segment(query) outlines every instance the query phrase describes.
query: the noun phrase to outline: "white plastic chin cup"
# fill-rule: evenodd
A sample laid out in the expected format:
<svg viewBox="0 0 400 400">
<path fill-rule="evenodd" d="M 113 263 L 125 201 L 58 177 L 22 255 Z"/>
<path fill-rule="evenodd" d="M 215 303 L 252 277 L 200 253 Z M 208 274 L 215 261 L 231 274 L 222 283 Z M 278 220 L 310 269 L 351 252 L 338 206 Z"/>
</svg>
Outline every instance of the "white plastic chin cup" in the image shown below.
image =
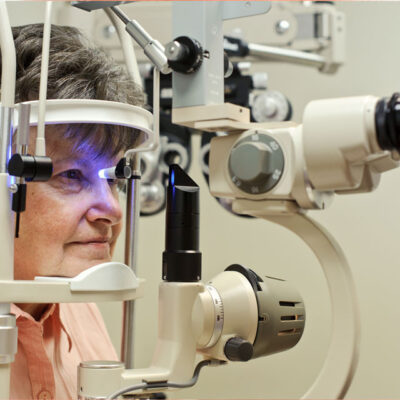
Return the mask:
<svg viewBox="0 0 400 400">
<path fill-rule="evenodd" d="M 153 133 L 153 115 L 149 112 L 139 107 L 123 103 L 100 100 L 68 99 L 51 99 L 46 101 L 46 125 L 82 123 L 99 124 L 107 124 L 127 127 L 132 129 L 132 134 L 137 136 L 137 147 L 128 150 L 128 152 L 133 152 L 147 151 L 153 149 L 158 145 L 159 141 L 158 134 Z M 39 101 L 30 101 L 22 104 L 29 104 L 31 108 L 29 126 L 37 126 L 38 122 L 39 106 Z M 15 120 L 14 130 L 18 129 L 18 106 L 15 109 L 14 122 Z"/>
</svg>

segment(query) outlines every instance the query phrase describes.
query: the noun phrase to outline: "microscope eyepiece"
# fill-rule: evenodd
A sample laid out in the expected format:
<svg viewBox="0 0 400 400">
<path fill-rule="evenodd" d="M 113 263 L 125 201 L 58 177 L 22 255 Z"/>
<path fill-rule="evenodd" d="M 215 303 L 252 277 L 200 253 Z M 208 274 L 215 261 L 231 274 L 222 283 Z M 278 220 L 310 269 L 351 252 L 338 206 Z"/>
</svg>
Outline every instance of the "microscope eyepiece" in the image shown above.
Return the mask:
<svg viewBox="0 0 400 400">
<path fill-rule="evenodd" d="M 396 150 L 400 152 L 400 93 L 394 93 L 390 99 L 384 98 L 378 101 L 375 111 L 375 122 L 377 138 L 379 146 L 384 150 Z"/>
</svg>

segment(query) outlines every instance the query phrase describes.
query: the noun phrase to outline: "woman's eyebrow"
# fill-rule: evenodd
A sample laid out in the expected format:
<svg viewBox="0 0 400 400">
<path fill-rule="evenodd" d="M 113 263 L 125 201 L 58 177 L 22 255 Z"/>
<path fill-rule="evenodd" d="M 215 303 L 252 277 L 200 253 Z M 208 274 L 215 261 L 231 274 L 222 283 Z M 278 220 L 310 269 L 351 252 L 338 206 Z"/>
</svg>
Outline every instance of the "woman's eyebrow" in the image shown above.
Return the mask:
<svg viewBox="0 0 400 400">
<path fill-rule="evenodd" d="M 88 168 L 94 165 L 87 160 L 82 158 L 66 157 L 67 158 L 57 159 L 53 159 L 53 162 L 58 164 L 69 163 L 76 164 L 83 167 Z"/>
</svg>

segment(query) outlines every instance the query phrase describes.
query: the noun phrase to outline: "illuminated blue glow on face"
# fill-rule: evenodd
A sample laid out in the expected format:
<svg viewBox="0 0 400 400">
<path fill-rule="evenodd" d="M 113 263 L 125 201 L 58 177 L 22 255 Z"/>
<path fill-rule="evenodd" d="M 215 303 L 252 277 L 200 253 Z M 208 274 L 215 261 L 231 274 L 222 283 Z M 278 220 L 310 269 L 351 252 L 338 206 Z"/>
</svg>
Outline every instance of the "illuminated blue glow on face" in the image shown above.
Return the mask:
<svg viewBox="0 0 400 400">
<path fill-rule="evenodd" d="M 11 144 L 10 144 L 7 150 L 7 166 L 9 161 L 11 159 L 12 153 L 12 148 Z M 16 177 L 14 176 L 9 175 L 9 183 L 12 184 L 16 183 Z"/>
<path fill-rule="evenodd" d="M 8 162 L 11 158 L 12 154 L 12 148 L 11 143 L 8 148 L 7 155 L 7 164 Z"/>
</svg>

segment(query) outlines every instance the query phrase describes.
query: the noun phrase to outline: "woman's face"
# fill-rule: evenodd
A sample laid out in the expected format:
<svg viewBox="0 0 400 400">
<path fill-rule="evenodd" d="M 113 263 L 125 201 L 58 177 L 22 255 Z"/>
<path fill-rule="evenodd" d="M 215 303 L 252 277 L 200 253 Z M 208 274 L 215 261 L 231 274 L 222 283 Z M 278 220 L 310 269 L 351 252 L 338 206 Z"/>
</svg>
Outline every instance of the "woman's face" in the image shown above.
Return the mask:
<svg viewBox="0 0 400 400">
<path fill-rule="evenodd" d="M 52 134 L 50 139 L 46 140 L 47 151 L 53 162 L 53 175 L 49 181 L 27 183 L 26 211 L 21 214 L 19 238 L 15 239 L 15 279 L 32 279 L 36 276 L 56 276 L 71 277 L 94 265 L 110 261 L 122 223 L 122 213 L 118 200 L 117 185 L 116 181 L 110 181 L 98 177 L 98 170 L 115 165 L 118 159 L 111 160 L 104 158 L 93 159 L 93 154 L 73 154 L 71 143 L 58 134 Z"/>
</svg>

